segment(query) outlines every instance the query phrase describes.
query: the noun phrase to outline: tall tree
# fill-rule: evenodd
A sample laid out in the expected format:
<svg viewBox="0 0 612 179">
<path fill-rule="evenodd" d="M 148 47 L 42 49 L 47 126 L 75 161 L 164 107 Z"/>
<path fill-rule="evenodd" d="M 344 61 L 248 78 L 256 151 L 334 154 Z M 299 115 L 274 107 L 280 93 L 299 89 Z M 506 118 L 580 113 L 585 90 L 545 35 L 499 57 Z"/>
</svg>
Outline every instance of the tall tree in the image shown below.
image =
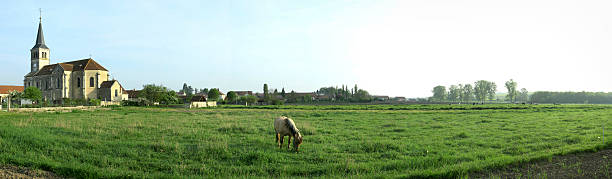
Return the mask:
<svg viewBox="0 0 612 179">
<path fill-rule="evenodd" d="M 523 87 L 520 91 L 519 95 L 518 96 L 518 100 L 521 101 L 525 102 L 529 101 L 529 96 L 528 91 L 524 88 Z"/>
<path fill-rule="evenodd" d="M 474 96 L 474 90 L 471 84 L 464 84 L 462 88 L 462 101 L 465 102 L 471 102 L 473 100 Z"/>
<path fill-rule="evenodd" d="M 237 102 L 238 98 L 237 94 L 235 93 L 237 92 L 231 91 L 230 91 L 227 93 L 226 100 L 229 104 L 229 102 L 235 102 L 233 103 Z"/>
<path fill-rule="evenodd" d="M 491 90 L 495 91 L 495 89 L 493 87 L 491 82 L 483 80 L 478 80 L 480 81 L 475 82 L 474 89 L 474 93 L 477 100 L 484 103 L 487 99 L 487 97 L 490 97 Z"/>
<path fill-rule="evenodd" d="M 447 93 L 446 91 L 446 87 L 444 86 L 439 85 L 439 86 L 434 87 L 432 91 L 433 92 L 433 96 L 432 97 L 434 101 L 436 101 L 440 102 L 444 100 Z"/>
<path fill-rule="evenodd" d="M 488 88 L 487 89 L 489 100 L 495 100 L 497 88 L 497 85 L 493 82 L 489 82 Z"/>
<path fill-rule="evenodd" d="M 286 97 L 286 93 L 284 87 L 283 86 L 281 93 L 281 95 L 284 99 Z"/>
<path fill-rule="evenodd" d="M 448 91 L 448 95 L 447 99 L 450 101 L 456 102 L 456 101 L 460 100 L 461 88 L 459 86 L 455 85 L 451 85 Z"/>
<path fill-rule="evenodd" d="M 218 88 L 210 88 L 212 89 L 208 90 L 208 99 L 206 100 L 219 101 L 220 101 L 220 92 Z"/>
<path fill-rule="evenodd" d="M 518 94 L 518 92 L 516 88 L 517 86 L 517 82 L 513 81 L 513 79 L 511 79 L 505 83 L 505 86 L 508 92 L 507 97 L 510 101 L 510 102 L 514 103 Z"/>
<path fill-rule="evenodd" d="M 268 99 L 268 95 L 269 91 L 268 86 L 267 84 L 264 84 L 263 89 L 264 96 L 264 100 L 267 101 Z"/>
</svg>

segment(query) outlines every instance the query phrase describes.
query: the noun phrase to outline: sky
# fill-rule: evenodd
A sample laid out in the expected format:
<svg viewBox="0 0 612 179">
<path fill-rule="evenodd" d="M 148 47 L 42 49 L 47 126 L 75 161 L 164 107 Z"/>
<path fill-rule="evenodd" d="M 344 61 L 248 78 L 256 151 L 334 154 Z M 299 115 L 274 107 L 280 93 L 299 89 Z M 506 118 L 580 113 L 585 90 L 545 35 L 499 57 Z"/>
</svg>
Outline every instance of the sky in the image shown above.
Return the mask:
<svg viewBox="0 0 612 179">
<path fill-rule="evenodd" d="M 478 80 L 496 81 L 499 93 L 506 91 L 503 84 L 511 78 L 518 83 L 518 88 L 525 88 L 529 91 L 612 91 L 612 10 L 612 1 L 525 0 L 505 1 L 477 0 L 397 0 L 320 0 L 304 1 L 290 0 L 158 1 L 29 1 L 2 1 L 0 8 L 0 85 L 22 85 L 24 75 L 29 72 L 29 50 L 34 46 L 41 7 L 45 41 L 50 50 L 51 63 L 72 61 L 91 57 L 109 70 L 112 78 L 117 79 L 127 89 L 140 89 L 143 85 L 154 83 L 178 90 L 186 83 L 196 88 L 219 88 L 223 91 L 234 90 L 249 90 L 261 92 L 265 82 L 273 89 L 301 92 L 313 91 L 326 86 L 357 85 L 375 95 L 418 97 L 431 96 L 433 86 L 473 83 Z"/>
</svg>

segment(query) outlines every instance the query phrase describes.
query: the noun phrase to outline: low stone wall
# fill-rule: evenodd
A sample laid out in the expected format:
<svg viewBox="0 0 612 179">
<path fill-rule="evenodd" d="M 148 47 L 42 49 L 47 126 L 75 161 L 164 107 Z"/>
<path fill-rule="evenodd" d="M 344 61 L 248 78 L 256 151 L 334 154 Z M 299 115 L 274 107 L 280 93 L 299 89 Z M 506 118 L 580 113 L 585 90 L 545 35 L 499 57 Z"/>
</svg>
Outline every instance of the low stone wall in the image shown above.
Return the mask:
<svg viewBox="0 0 612 179">
<path fill-rule="evenodd" d="M 93 110 L 99 107 L 97 106 L 77 106 L 75 107 L 51 107 L 33 108 L 11 108 L 10 112 L 11 111 L 16 112 L 36 112 L 55 111 L 63 111 L 82 110 Z"/>
<path fill-rule="evenodd" d="M 121 105 L 121 102 L 119 101 L 101 101 L 100 105 L 102 106 L 115 105 Z"/>
</svg>

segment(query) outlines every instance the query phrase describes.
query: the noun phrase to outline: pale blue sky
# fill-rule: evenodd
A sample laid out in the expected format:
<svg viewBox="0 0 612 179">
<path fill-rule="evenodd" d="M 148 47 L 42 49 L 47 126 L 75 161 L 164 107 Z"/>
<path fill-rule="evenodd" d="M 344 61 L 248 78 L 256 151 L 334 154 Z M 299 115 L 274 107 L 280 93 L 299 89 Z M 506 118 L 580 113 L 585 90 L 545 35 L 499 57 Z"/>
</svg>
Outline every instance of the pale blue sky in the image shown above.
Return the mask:
<svg viewBox="0 0 612 179">
<path fill-rule="evenodd" d="M 231 1 L 16 1 L 2 2 L 0 8 L 0 84 L 20 84 L 29 69 L 29 50 L 34 44 L 38 19 L 38 8 L 43 8 L 43 28 L 52 63 L 88 58 L 90 54 L 128 89 L 139 88 L 144 84 L 157 83 L 178 90 L 184 82 L 198 88 L 218 87 L 222 90 L 249 90 L 260 91 L 264 82 L 274 88 L 301 91 L 313 91 L 323 86 L 347 84 L 352 86 L 356 83 L 373 94 L 414 97 L 429 96 L 433 86 L 472 82 L 482 79 L 497 82 L 499 91 L 504 91 L 502 83 L 511 78 L 530 91 L 541 90 L 572 91 L 611 91 L 612 38 L 609 26 L 612 22 L 612 13 L 607 9 L 612 3 L 605 1 L 460 1 L 455 0 L 439 1 L 334 1 L 330 0 L 312 1 Z"/>
</svg>

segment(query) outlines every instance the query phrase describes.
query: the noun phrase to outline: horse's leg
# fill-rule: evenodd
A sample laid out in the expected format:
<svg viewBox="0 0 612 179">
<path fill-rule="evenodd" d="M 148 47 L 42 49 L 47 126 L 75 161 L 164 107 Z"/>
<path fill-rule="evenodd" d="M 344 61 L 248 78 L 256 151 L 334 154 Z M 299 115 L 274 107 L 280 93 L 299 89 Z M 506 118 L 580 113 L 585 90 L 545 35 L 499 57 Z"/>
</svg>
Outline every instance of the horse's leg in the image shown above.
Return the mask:
<svg viewBox="0 0 612 179">
<path fill-rule="evenodd" d="M 283 149 L 282 148 L 282 146 L 284 141 L 284 137 L 282 134 L 280 137 L 280 143 L 279 148 Z"/>
<path fill-rule="evenodd" d="M 287 149 L 290 149 L 291 141 L 291 135 L 288 135 L 288 145 Z"/>
<path fill-rule="evenodd" d="M 275 138 L 276 136 L 276 142 L 279 147 L 280 147 L 279 139 L 279 135 L 281 134 L 277 133 L 276 132 Z"/>
</svg>

